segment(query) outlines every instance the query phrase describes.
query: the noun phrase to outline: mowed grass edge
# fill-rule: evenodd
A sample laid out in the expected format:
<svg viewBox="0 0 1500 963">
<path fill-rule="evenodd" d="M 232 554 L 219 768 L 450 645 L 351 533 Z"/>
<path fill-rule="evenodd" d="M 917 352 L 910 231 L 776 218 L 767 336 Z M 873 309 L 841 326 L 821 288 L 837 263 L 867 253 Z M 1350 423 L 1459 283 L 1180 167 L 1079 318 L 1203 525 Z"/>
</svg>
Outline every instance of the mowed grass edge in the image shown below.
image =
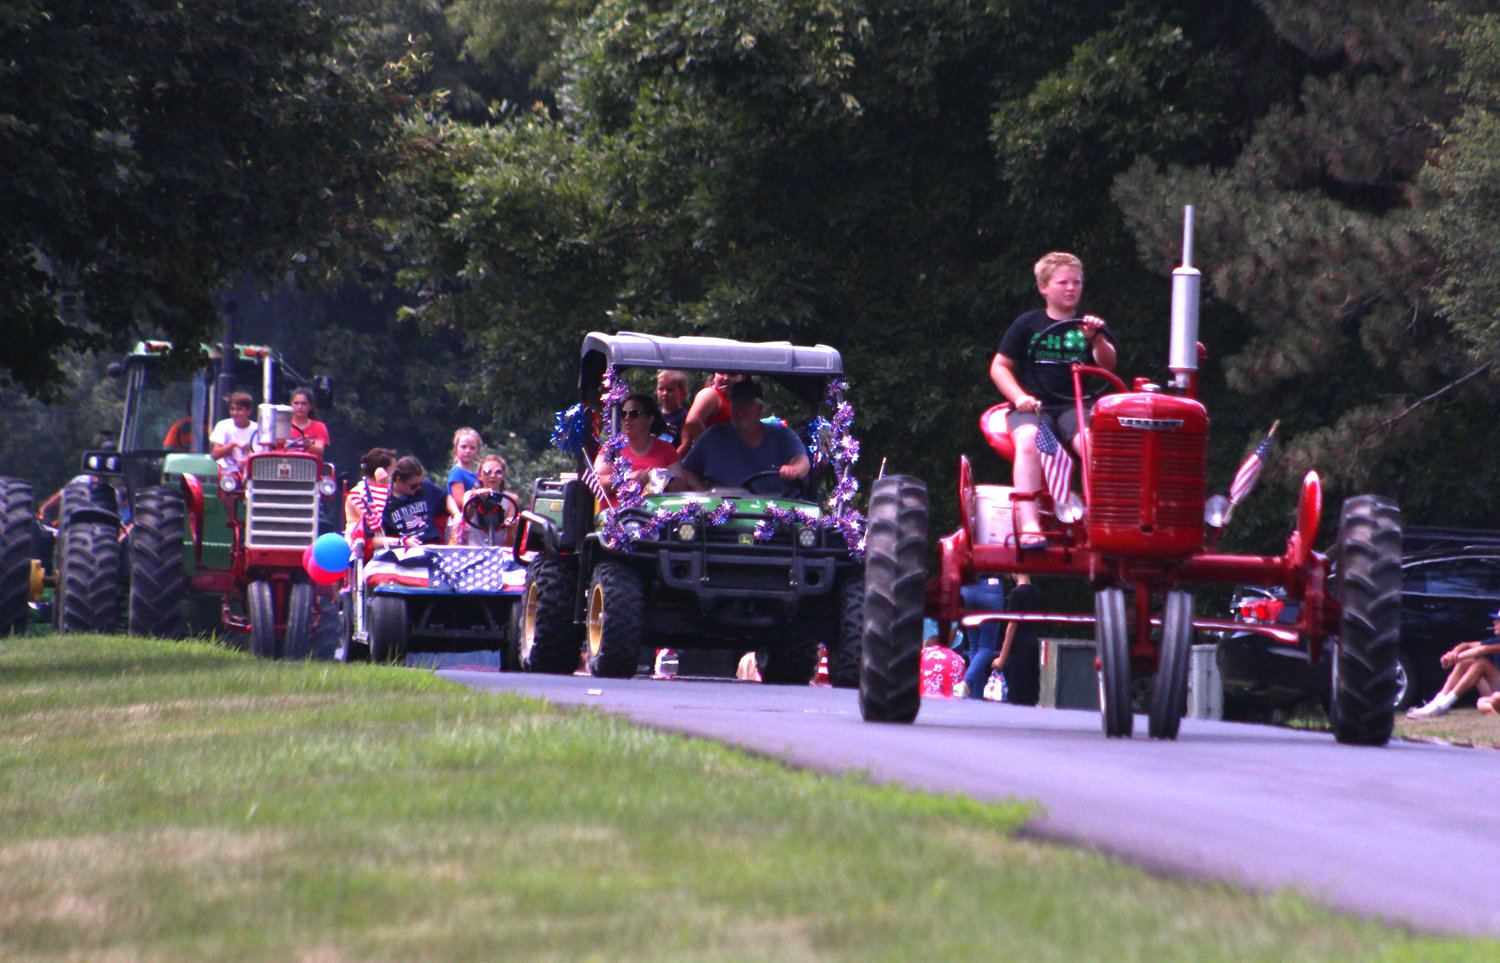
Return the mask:
<svg viewBox="0 0 1500 963">
<path fill-rule="evenodd" d="M 604 714 L 455 686 L 422 671 L 326 664 L 274 665 L 213 645 L 93 636 L 0 639 L 0 957 L 9 960 L 916 960 L 1467 960 L 1485 943 L 1414 938 L 1379 924 L 1333 914 L 1292 893 L 1262 895 L 1159 878 L 1090 853 L 1016 839 L 1029 808 L 918 793 L 790 768 L 715 744 L 652 731 Z"/>
</svg>

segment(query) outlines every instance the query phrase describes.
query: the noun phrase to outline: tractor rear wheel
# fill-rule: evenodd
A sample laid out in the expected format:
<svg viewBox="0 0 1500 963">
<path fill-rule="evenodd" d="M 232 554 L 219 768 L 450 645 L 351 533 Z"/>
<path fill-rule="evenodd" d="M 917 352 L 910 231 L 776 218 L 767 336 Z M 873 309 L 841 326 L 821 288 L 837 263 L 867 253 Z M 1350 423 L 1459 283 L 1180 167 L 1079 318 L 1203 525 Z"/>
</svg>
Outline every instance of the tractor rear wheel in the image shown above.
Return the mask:
<svg viewBox="0 0 1500 963">
<path fill-rule="evenodd" d="M 409 630 L 407 604 L 405 599 L 397 596 L 377 595 L 370 600 L 368 616 L 371 662 L 384 663 L 400 662 L 405 656 Z"/>
<path fill-rule="evenodd" d="M 157 486 L 140 491 L 133 500 L 132 524 L 128 541 L 129 586 L 127 628 L 130 635 L 175 638 L 183 635 L 183 604 L 188 583 L 184 570 L 184 529 L 185 507 L 180 490 L 165 486 Z"/>
<path fill-rule="evenodd" d="M 1148 731 L 1151 738 L 1176 739 L 1182 717 L 1186 712 L 1188 673 L 1192 650 L 1193 597 L 1183 591 L 1169 591 L 1163 613 L 1159 665 L 1154 683 L 1149 712 Z"/>
<path fill-rule="evenodd" d="M 251 582 L 247 590 L 247 606 L 250 623 L 251 647 L 252 654 L 258 658 L 273 659 L 277 657 L 275 622 L 275 610 L 272 587 L 268 581 L 258 580 Z"/>
<path fill-rule="evenodd" d="M 876 481 L 871 492 L 866 550 L 864 629 L 861 647 L 860 704 L 863 720 L 911 723 L 920 709 L 920 665 L 925 598 L 928 509 L 927 486 L 919 479 L 908 476 L 889 476 Z"/>
<path fill-rule="evenodd" d="M 578 580 L 578 563 L 575 557 L 541 555 L 532 560 L 528 569 L 523 616 L 520 660 L 523 670 L 555 674 L 572 674 L 579 668 L 583 639 L 583 629 L 573 621 L 573 606 Z"/>
<path fill-rule="evenodd" d="M 65 526 L 59 536 L 57 578 L 54 600 L 54 621 L 57 631 L 64 633 L 81 632 L 113 633 L 118 629 L 119 612 L 121 552 L 117 526 L 100 522 L 79 522 Z"/>
<path fill-rule="evenodd" d="M 1398 655 L 1402 582 L 1401 563 L 1401 519 L 1398 504 L 1383 496 L 1366 495 L 1349 498 L 1343 504 L 1337 539 L 1335 592 L 1341 604 L 1340 631 L 1333 667 L 1332 724 L 1337 742 L 1377 746 L 1386 744 L 1392 733 L 1400 670 Z"/>
<path fill-rule="evenodd" d="M 1096 635 L 1100 668 L 1100 707 L 1103 730 L 1107 737 L 1131 737 L 1133 730 L 1133 710 L 1130 680 L 1129 634 L 1126 616 L 1124 591 L 1118 588 L 1106 588 L 1095 593 Z"/>
<path fill-rule="evenodd" d="M 628 563 L 606 559 L 595 567 L 589 590 L 586 629 L 591 675 L 614 678 L 633 678 L 638 671 L 645 621 L 645 602 L 643 581 L 639 571 Z"/>
<path fill-rule="evenodd" d="M 284 648 L 284 657 L 289 660 L 302 661 L 309 657 L 311 650 L 311 626 L 313 613 L 314 595 L 312 583 L 299 582 L 293 584 L 289 593 Z"/>
<path fill-rule="evenodd" d="M 33 490 L 29 484 L 16 479 L 3 479 L 4 484 L 0 486 L 0 636 L 25 633 L 28 623 L 35 522 L 33 517 L 35 500 Z"/>
</svg>

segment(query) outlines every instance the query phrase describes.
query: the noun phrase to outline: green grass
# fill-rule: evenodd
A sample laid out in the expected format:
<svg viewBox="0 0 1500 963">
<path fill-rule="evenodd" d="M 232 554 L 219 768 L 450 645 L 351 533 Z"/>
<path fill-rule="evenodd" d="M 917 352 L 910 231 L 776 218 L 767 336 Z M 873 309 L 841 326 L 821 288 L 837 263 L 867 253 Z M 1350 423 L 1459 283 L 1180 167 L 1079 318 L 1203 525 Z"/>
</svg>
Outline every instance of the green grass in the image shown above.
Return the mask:
<svg viewBox="0 0 1500 963">
<path fill-rule="evenodd" d="M 1416 940 L 1374 923 L 1336 916 L 1288 892 L 1264 896 L 1158 878 L 1092 854 L 1015 839 L 1028 808 L 921 794 L 800 771 L 709 743 L 649 731 L 601 714 L 458 688 L 423 672 L 355 666 L 268 664 L 210 645 L 67 636 L 0 640 L 0 957 L 9 960 L 813 960 L 1012 959 L 1062 961 L 1461 959 L 1489 944 Z"/>
</svg>

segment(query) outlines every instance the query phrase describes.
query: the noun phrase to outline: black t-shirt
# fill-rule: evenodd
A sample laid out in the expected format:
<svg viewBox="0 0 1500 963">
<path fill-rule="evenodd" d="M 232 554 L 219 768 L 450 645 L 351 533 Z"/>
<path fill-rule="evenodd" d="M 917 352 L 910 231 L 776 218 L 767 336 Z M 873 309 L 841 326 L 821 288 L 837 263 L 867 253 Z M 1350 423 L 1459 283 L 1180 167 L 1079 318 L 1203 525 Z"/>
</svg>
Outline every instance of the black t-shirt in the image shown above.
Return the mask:
<svg viewBox="0 0 1500 963">
<path fill-rule="evenodd" d="M 1027 364 L 1028 348 L 1049 327 L 1058 322 L 1048 316 L 1045 309 L 1037 309 L 1019 316 L 1005 333 L 998 352 L 1013 361 L 1016 379 L 1028 393 L 1038 398 L 1047 407 L 1066 406 L 1074 404 L 1073 383 L 1070 362 L 1084 355 L 1088 346 L 1081 327 L 1072 327 L 1050 337 L 1048 344 L 1039 344 L 1029 353 L 1037 360 L 1063 362 L 1054 364 Z M 1107 326 L 1099 332 L 1114 343 Z"/>
</svg>

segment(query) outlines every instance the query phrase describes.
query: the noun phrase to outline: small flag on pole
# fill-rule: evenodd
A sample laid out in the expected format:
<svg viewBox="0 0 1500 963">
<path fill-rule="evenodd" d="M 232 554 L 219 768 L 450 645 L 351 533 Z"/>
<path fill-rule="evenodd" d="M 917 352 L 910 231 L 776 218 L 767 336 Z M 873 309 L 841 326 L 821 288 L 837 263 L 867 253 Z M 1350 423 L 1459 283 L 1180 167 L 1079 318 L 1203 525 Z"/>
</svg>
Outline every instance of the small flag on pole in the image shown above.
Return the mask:
<svg viewBox="0 0 1500 963">
<path fill-rule="evenodd" d="M 583 466 L 581 475 L 586 485 L 596 496 L 603 507 L 609 508 L 614 507 L 614 502 L 601 480 L 587 460 L 583 459 Z"/>
<path fill-rule="evenodd" d="M 1045 482 L 1054 504 L 1059 506 L 1066 502 L 1070 489 L 1072 458 L 1046 423 L 1042 422 L 1037 426 L 1036 443 L 1040 456 Z"/>
<path fill-rule="evenodd" d="M 1239 468 L 1230 487 L 1229 497 L 1231 505 L 1238 505 L 1250 492 L 1256 483 L 1276 431 L 1279 425 L 1279 420 L 1273 425 L 1261 443 L 1252 451 Z"/>
</svg>

